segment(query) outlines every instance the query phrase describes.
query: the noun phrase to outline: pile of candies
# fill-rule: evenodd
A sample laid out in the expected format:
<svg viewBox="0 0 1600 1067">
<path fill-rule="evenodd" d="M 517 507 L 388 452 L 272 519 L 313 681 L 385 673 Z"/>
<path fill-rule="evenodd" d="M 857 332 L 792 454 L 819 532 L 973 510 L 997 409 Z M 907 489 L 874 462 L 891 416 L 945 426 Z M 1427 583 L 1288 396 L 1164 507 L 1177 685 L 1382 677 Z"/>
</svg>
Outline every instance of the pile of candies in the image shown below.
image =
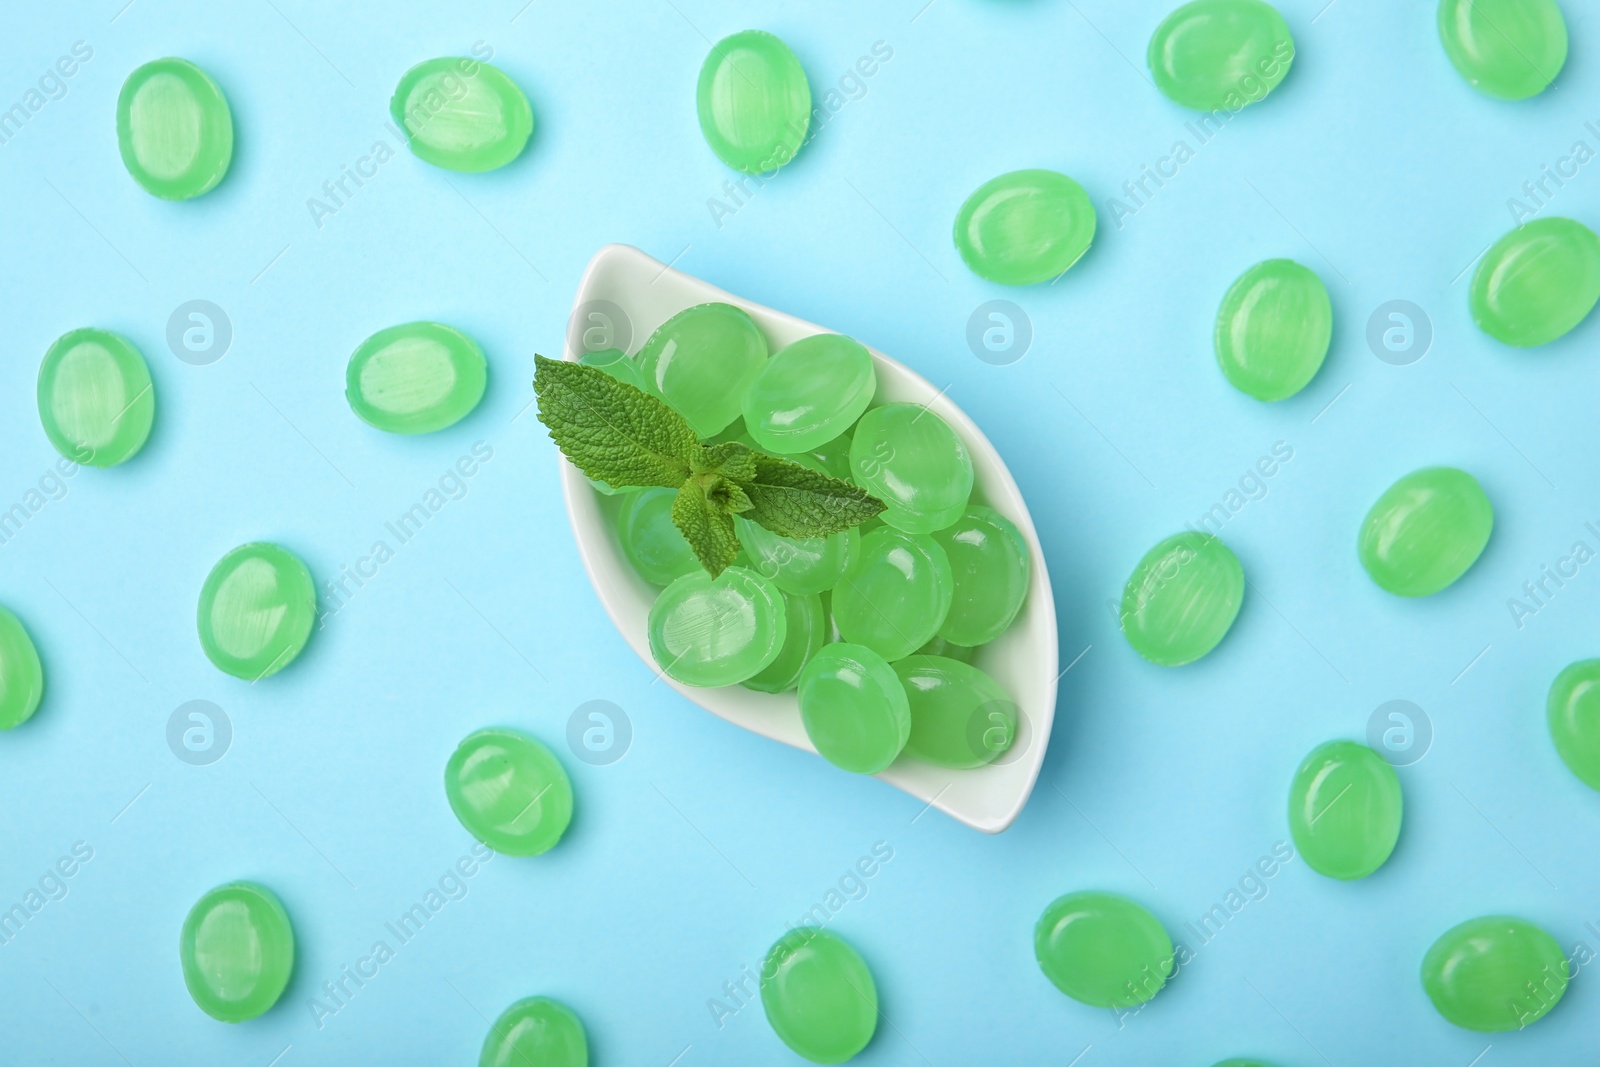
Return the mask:
<svg viewBox="0 0 1600 1067">
<path fill-rule="evenodd" d="M 647 623 L 660 669 L 683 684 L 797 693 L 806 732 L 824 757 L 850 772 L 877 773 L 903 754 L 947 768 L 981 768 L 1013 743 L 1017 713 L 1003 689 L 971 660 L 1017 618 L 1030 583 L 1030 549 L 1008 518 L 974 500 L 973 463 L 957 433 L 925 406 L 875 402 L 873 358 L 850 338 L 818 334 L 777 350 L 739 308 L 711 303 L 685 310 L 660 327 L 638 353 L 591 352 L 581 361 L 665 400 L 708 442 L 738 442 L 853 483 L 886 504 L 880 520 L 817 539 L 788 538 L 738 519 L 739 560 L 712 578 L 673 522 L 671 490 L 595 487 L 614 498 L 616 537 L 640 576 L 661 588 Z M 1154 30 L 1146 57 L 1156 88 L 1182 108 L 1234 115 L 1278 88 L 1296 57 L 1287 23 L 1265 0 L 1195 0 L 1176 9 Z M 1472 1031 L 1512 1031 L 1543 1017 L 1565 994 L 1572 968 L 1554 938 L 1526 919 L 1489 914 L 1442 933 L 1421 961 L 1422 986 L 1443 1018 Z M 116 102 L 117 145 L 130 176 L 153 195 L 175 201 L 204 195 L 226 177 L 235 147 L 232 114 L 220 86 L 191 62 L 168 57 L 134 70 Z M 1576 220 L 1549 217 L 1518 227 L 1487 250 L 1470 285 L 1469 311 L 1484 334 L 1519 348 L 1547 344 L 1578 326 L 1600 299 L 1600 237 Z M 1431 596 L 1458 580 L 1483 553 L 1495 513 L 1476 478 L 1450 467 L 1424 467 L 1396 481 L 1374 504 L 1357 531 L 1356 555 L 1376 584 L 1399 597 Z M 134 457 L 149 437 L 157 407 L 149 368 L 133 343 L 101 329 L 69 331 L 45 352 L 36 393 L 43 432 L 68 463 L 109 469 Z M 1271 259 L 1247 269 L 1224 294 L 1213 334 L 1218 367 L 1232 386 L 1264 402 L 1293 397 L 1319 373 L 1333 331 L 1333 308 L 1320 277 L 1291 260 Z M 249 543 L 226 553 L 203 583 L 196 614 L 200 648 L 221 671 L 253 683 L 288 667 L 308 642 L 317 613 L 317 586 L 304 562 L 274 543 Z M 804 146 L 815 111 L 804 68 L 777 37 L 749 30 L 714 45 L 696 86 L 699 123 L 713 153 L 740 172 L 773 175 Z M 1032 168 L 984 182 L 956 212 L 953 240 L 974 273 L 1004 286 L 1047 282 L 1073 267 L 1093 243 L 1097 219 L 1089 194 L 1068 175 Z M 1035 954 L 1045 976 L 1068 996 L 1091 1006 L 1125 1008 L 1148 1002 L 1182 963 L 1160 921 L 1137 903 L 1112 893 L 1080 890 L 1052 901 L 1034 927 Z M 483 728 L 464 739 L 445 767 L 445 800 L 488 856 L 535 857 L 559 843 L 574 813 L 572 783 L 551 749 L 515 729 Z M 196 1004 L 215 1019 L 240 1023 L 270 1010 L 288 985 L 296 961 L 293 925 L 274 892 L 253 882 L 229 882 L 201 896 L 178 935 L 182 975 Z M 1297 849 L 1314 871 L 1337 880 L 1364 879 L 1388 861 L 1401 831 L 1403 795 L 1395 770 L 1372 748 L 1338 739 L 1314 748 L 1291 778 L 1287 818 Z M 431 59 L 405 72 L 390 105 L 417 158 L 457 172 L 490 171 L 519 158 L 535 126 L 530 101 L 512 79 L 480 57 Z M 354 414 L 381 431 L 420 435 L 451 425 L 475 409 L 487 385 L 487 358 L 473 339 L 445 324 L 417 321 L 376 332 L 349 359 L 346 394 Z M 1120 622 L 1131 647 L 1152 663 L 1175 668 L 1208 654 L 1232 627 L 1247 586 L 1240 561 L 1215 535 L 1191 529 L 1160 542 L 1139 562 L 1124 591 Z M 760 997 L 774 1033 L 795 1052 L 819 1064 L 846 1061 L 872 1041 L 879 1012 L 876 985 L 863 957 L 830 930 L 798 925 L 773 944 L 760 971 Z M 1567 28 L 1557 0 L 1439 0 L 1437 29 L 1450 62 L 1485 95 L 1517 101 L 1543 93 L 1567 62 Z M 573 1011 L 543 996 L 507 1007 L 485 1039 L 480 1064 L 585 1067 L 588 1038 Z M 1600 660 L 1584 660 L 1557 676 L 1546 703 L 1547 726 L 1561 759 L 1585 783 L 1600 790 Z M 21 619 L 0 607 L 0 730 L 27 722 L 44 698 L 42 661 Z"/>
<path fill-rule="evenodd" d="M 816 539 L 783 537 L 739 515 L 734 518 L 741 558 L 713 579 L 673 520 L 674 489 L 600 489 L 620 497 L 614 527 L 623 552 L 644 580 L 663 587 L 648 614 L 648 641 L 659 669 L 682 684 L 702 687 L 740 685 L 772 694 L 796 689 L 804 728 L 820 754 L 839 767 L 865 775 L 880 772 L 903 754 L 946 768 L 980 768 L 1007 750 L 1015 737 L 1018 711 L 998 682 L 971 662 L 976 649 L 1005 633 L 1022 607 L 1032 574 L 1029 546 L 1014 524 L 994 509 L 973 502 L 974 469 L 967 447 L 946 422 L 926 407 L 899 402 L 872 406 L 877 385 L 872 356 L 860 343 L 837 334 L 812 335 L 771 352 L 761 328 L 740 308 L 714 302 L 685 309 L 660 326 L 633 359 L 613 349 L 585 355 L 579 360 L 667 401 L 708 441 L 735 441 L 858 485 L 886 504 L 881 520 Z"/>
</svg>

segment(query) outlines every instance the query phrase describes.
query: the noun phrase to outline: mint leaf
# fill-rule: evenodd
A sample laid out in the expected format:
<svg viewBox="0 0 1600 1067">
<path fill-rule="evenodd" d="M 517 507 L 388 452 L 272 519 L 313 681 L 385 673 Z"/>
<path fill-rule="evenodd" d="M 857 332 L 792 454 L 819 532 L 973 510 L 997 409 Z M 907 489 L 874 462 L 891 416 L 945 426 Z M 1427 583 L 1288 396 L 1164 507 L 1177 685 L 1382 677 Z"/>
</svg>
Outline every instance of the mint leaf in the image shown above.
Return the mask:
<svg viewBox="0 0 1600 1067">
<path fill-rule="evenodd" d="M 703 447 L 698 466 L 693 467 L 695 474 L 715 473 L 735 482 L 744 482 L 755 478 L 756 469 L 755 452 L 740 442 L 726 442 L 717 444 L 708 444 Z"/>
<path fill-rule="evenodd" d="M 782 536 L 802 538 L 821 537 L 849 529 L 876 516 L 885 509 L 885 504 L 859 487 L 789 460 L 754 452 L 755 476 L 741 484 L 752 505 L 743 516 Z"/>
<path fill-rule="evenodd" d="M 672 519 L 687 541 L 705 570 L 715 579 L 737 558 L 740 547 L 735 534 L 733 516 L 726 503 L 708 494 L 707 487 L 696 477 L 684 482 L 673 502 Z M 739 488 L 716 478 L 718 488 L 730 486 L 743 497 Z"/>
<path fill-rule="evenodd" d="M 593 367 L 536 356 L 535 388 L 539 406 L 539 417 L 562 452 L 587 476 L 617 488 L 659 486 L 678 489 L 695 469 L 704 464 L 703 450 L 689 422 L 662 401 Z"/>
</svg>

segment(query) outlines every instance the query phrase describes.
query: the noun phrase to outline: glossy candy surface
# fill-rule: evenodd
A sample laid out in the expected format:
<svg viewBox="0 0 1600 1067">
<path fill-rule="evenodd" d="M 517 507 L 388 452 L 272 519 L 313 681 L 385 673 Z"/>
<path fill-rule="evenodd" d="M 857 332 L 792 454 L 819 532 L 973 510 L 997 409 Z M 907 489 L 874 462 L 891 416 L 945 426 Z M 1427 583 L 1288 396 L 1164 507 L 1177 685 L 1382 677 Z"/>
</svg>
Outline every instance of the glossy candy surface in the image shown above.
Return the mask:
<svg viewBox="0 0 1600 1067">
<path fill-rule="evenodd" d="M 846 642 L 825 645 L 806 666 L 799 680 L 799 701 L 803 724 L 818 752 L 835 765 L 854 773 L 874 774 L 889 766 L 905 747 L 912 723 L 907 695 L 889 662 L 867 647 Z"/>
<path fill-rule="evenodd" d="M 921 759 L 943 767 L 969 769 L 989 764 L 1011 748 L 1017 736 L 1019 709 L 1001 685 L 979 668 L 952 658 L 919 653 L 894 662 L 893 667 L 908 696 L 912 726 L 905 750 Z"/>
<path fill-rule="evenodd" d="M 155 396 L 148 366 L 139 351 L 126 339 L 104 330 L 85 328 L 71 331 L 52 344 L 41 363 L 37 385 L 37 401 L 41 423 L 51 444 L 64 456 L 82 465 L 106 469 L 126 461 L 139 452 L 149 436 L 155 413 Z"/>
<path fill-rule="evenodd" d="M 1242 603 L 1245 581 L 1238 558 L 1215 536 L 1186 531 L 1161 541 L 1140 560 L 1124 589 L 1120 613 L 1123 631 L 1130 644 L 1146 659 L 1163 666 L 1178 666 L 1195 661 L 1214 649 L 1230 629 Z"/>
<path fill-rule="evenodd" d="M 769 1025 L 786 1046 L 805 1059 L 818 1064 L 837 1064 L 853 1058 L 873 1039 L 878 1016 L 878 994 L 870 969 L 857 951 L 842 939 L 821 927 L 801 926 L 790 930 L 772 946 L 762 964 L 760 975 L 760 997 Z"/>
<path fill-rule="evenodd" d="M 859 420 L 853 434 L 850 455 L 853 480 L 888 506 L 881 519 L 890 526 L 912 533 L 929 533 L 953 524 L 965 511 L 974 481 L 972 460 L 963 442 L 943 420 L 920 405 L 895 402 L 870 410 Z"/>
<path fill-rule="evenodd" d="M 797 686 L 803 669 L 828 640 L 828 621 L 820 596 L 816 594 L 797 594 L 785 592 L 783 596 L 786 616 L 786 633 L 784 643 L 777 657 L 765 668 L 741 684 L 748 688 L 771 693 L 784 692 Z"/>
<path fill-rule="evenodd" d="M 1570 978 L 1568 960 L 1559 943 L 1539 926 L 1513 916 L 1495 915 L 1469 919 L 1443 933 L 1428 950 L 1421 965 L 1422 986 L 1440 1015 L 1457 1026 L 1480 1032 L 1502 1032 L 1520 1029 L 1544 1016 L 1565 994 Z"/>
<path fill-rule="evenodd" d="M 736 536 L 750 559 L 752 568 L 773 581 L 780 589 L 790 593 L 819 593 L 834 587 L 860 550 L 861 536 L 855 527 L 820 538 L 790 538 L 781 536 L 755 523 L 735 517 Z"/>
<path fill-rule="evenodd" d="M 1473 319 L 1483 332 L 1508 345 L 1530 348 L 1556 340 L 1582 323 L 1600 298 L 1600 237 L 1583 224 L 1567 218 L 1549 217 L 1533 220 L 1501 237 L 1480 260 L 1471 284 L 1469 299 Z"/>
<path fill-rule="evenodd" d="M 664 673 L 683 684 L 703 687 L 731 685 L 746 681 L 770 665 L 781 652 L 787 636 L 786 609 L 780 589 L 754 571 L 738 566 L 727 568 L 714 580 L 702 568 L 678 578 L 659 594 L 648 615 L 648 637 L 656 663 Z"/>
<path fill-rule="evenodd" d="M 1358 554 L 1364 568 L 1379 586 L 1396 595 L 1417 597 L 1435 594 L 1458 580 L 1481 555 L 1493 531 L 1494 515 L 1492 506 L 1475 477 L 1452 467 L 1422 468 L 1401 478 L 1382 494 L 1363 520 L 1358 539 Z"/>
<path fill-rule="evenodd" d="M 214 188 L 228 172 L 233 152 L 234 132 L 230 107 L 220 88 L 203 70 L 183 58 L 163 58 L 141 65 L 126 79 L 117 102 L 117 138 L 123 162 L 130 175 L 151 194 L 171 201 L 194 198 Z"/>
<path fill-rule="evenodd" d="M 1220 367 L 1231 384 L 1248 395 L 1263 401 L 1283 400 L 1299 392 L 1314 378 L 1328 353 L 1333 323 L 1332 307 L 1325 284 L 1314 272 L 1289 259 L 1273 259 L 1254 265 L 1236 280 L 1223 299 L 1215 328 L 1214 345 Z"/>
<path fill-rule="evenodd" d="M 708 303 L 683 310 L 665 322 L 648 339 L 636 358 L 648 388 L 684 416 L 703 439 L 721 433 L 741 415 L 742 397 L 768 360 L 768 343 L 759 328 L 745 311 L 723 303 Z"/>
<path fill-rule="evenodd" d="M 289 982 L 295 959 L 295 937 L 287 913 L 274 893 L 253 882 L 232 882 L 208 891 L 190 910 L 181 929 L 179 952 L 186 987 L 198 1007 L 217 1020 L 236 1023 L 259 1017 L 277 1002 Z"/>
<path fill-rule="evenodd" d="M 28 720 L 34 713 L 42 698 L 44 683 L 43 668 L 35 645 L 20 619 L 6 608 L 0 606 L 0 730 L 9 730 Z"/>
<path fill-rule="evenodd" d="M 1155 30 L 1148 47 L 1147 62 L 1158 89 L 1177 104 L 1194 110 L 1235 112 L 1266 97 L 1287 75 L 1296 51 L 1288 25 L 1275 7 L 1260 0 L 1195 0 L 1174 10 Z"/>
<path fill-rule="evenodd" d="M 804 142 L 811 121 L 812 99 L 807 77 L 797 58 L 782 40 L 764 31 L 750 30 L 728 36 L 713 46 L 700 72 L 696 93 L 699 124 L 707 143 L 722 161 L 734 169 L 753 174 L 774 171 L 791 160 Z"/>
<path fill-rule="evenodd" d="M 1332 741 L 1316 747 L 1303 761 L 1294 775 L 1289 794 L 1289 825 L 1297 849 L 1310 867 L 1325 876 L 1343 880 L 1361 879 L 1373 873 L 1391 856 L 1402 826 L 1403 798 L 1400 783 L 1393 766 L 1373 749 L 1352 741 Z"/>
<path fill-rule="evenodd" d="M 958 251 L 970 269 L 987 280 L 1007 285 L 1024 286 L 1050 281 L 1072 267 L 1090 249 L 1097 227 L 1095 208 L 1086 191 L 1074 179 L 1052 170 L 1017 170 L 989 180 L 972 193 L 957 212 L 953 236 Z"/>
<path fill-rule="evenodd" d="M 371 335 L 355 350 L 347 366 L 347 399 L 353 411 L 365 422 L 383 431 L 405 434 L 427 434 L 453 425 L 477 408 L 487 384 L 487 360 L 478 344 L 460 331 L 440 323 L 421 321 L 392 326 Z"/>
<path fill-rule="evenodd" d="M 316 618 L 316 590 L 309 571 L 300 559 L 276 544 L 260 542 L 244 544 L 226 554 L 212 569 L 201 590 L 198 609 L 198 629 L 203 650 L 219 670 L 251 682 L 272 675 L 291 663 L 305 646 Z"/>
<path fill-rule="evenodd" d="M 876 377 L 870 352 L 853 339 L 836 334 L 817 334 L 791 343 L 773 354 L 755 377 L 744 396 L 742 408 L 746 430 L 761 450 L 780 455 L 809 452 L 833 441 L 852 426 L 869 405 L 876 391 Z"/>
<path fill-rule="evenodd" d="M 972 663 L 976 653 L 976 648 L 956 645 L 937 635 L 916 651 L 915 655 L 940 656 L 957 660 L 968 664 Z"/>
<path fill-rule="evenodd" d="M 1095 1008 L 1127 1008 L 1149 1001 L 1164 985 L 1174 968 L 1173 942 L 1159 921 L 1142 906 L 1120 895 L 1097 891 L 1082 891 L 1059 897 L 1046 908 L 1034 931 L 1035 954 L 1042 971 L 1064 994 Z"/>
<path fill-rule="evenodd" d="M 623 501 L 617 519 L 618 538 L 624 553 L 639 574 L 652 584 L 665 586 L 681 576 L 703 570 L 692 549 L 672 519 L 671 511 L 677 490 L 651 486 L 631 493 Z"/>
<path fill-rule="evenodd" d="M 441 57 L 419 63 L 404 73 L 389 103 L 394 123 L 405 130 L 412 153 L 423 161 L 456 172 L 479 172 L 497 169 L 515 160 L 522 152 L 534 128 L 534 119 L 528 98 L 511 78 L 494 66 L 471 58 Z"/>
<path fill-rule="evenodd" d="M 543 996 L 525 998 L 512 1004 L 493 1022 L 480 1054 L 479 1067 L 587 1067 L 589 1060 L 586 1033 L 579 1018 L 567 1006 Z"/>
<path fill-rule="evenodd" d="M 1489 96 L 1510 100 L 1522 100 L 1543 92 L 1562 70 L 1568 56 L 1568 30 L 1557 0 L 1441 0 L 1438 9 L 1438 31 L 1448 57 L 1467 82 Z"/>
<path fill-rule="evenodd" d="M 862 538 L 860 553 L 832 591 L 832 613 L 844 641 L 865 645 L 890 661 L 905 657 L 934 637 L 949 611 L 954 585 L 950 565 L 942 547 L 930 537 L 884 528 Z"/>
<path fill-rule="evenodd" d="M 569 778 L 557 757 L 543 743 L 518 731 L 505 728 L 485 728 L 464 737 L 446 764 L 445 777 L 446 798 L 458 819 L 473 836 L 497 852 L 512 856 L 533 856 L 545 852 L 561 840 L 573 814 L 573 794 Z"/>
<path fill-rule="evenodd" d="M 1547 725 L 1558 754 L 1571 772 L 1592 789 L 1600 790 L 1600 659 L 1588 659 L 1571 664 L 1560 672 L 1552 684 L 1547 700 Z"/>
<path fill-rule="evenodd" d="M 952 569 L 954 588 L 951 607 L 938 636 L 960 646 L 979 646 L 997 638 L 1013 623 L 1026 597 L 1031 575 L 1031 558 L 1028 544 L 1014 524 L 990 507 L 973 505 L 953 524 L 933 534 L 936 541 L 944 548 Z"/>
</svg>

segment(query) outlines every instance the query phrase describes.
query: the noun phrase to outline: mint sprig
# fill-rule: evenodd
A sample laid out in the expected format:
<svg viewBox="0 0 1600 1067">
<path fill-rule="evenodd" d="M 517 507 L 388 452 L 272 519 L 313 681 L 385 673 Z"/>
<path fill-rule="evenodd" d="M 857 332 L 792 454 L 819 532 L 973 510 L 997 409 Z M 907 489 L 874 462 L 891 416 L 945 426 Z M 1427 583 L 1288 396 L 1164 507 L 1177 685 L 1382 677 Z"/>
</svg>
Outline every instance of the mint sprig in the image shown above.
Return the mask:
<svg viewBox="0 0 1600 1067">
<path fill-rule="evenodd" d="M 785 537 L 816 538 L 847 530 L 880 514 L 886 505 L 857 486 L 784 458 L 757 452 L 738 442 L 702 444 L 687 421 L 663 401 L 594 367 L 536 356 L 535 386 L 540 419 L 563 454 L 588 477 L 616 488 L 649 487 L 677 488 L 671 516 L 707 572 L 715 577 L 732 564 L 739 551 L 733 520 L 737 514 Z"/>
</svg>

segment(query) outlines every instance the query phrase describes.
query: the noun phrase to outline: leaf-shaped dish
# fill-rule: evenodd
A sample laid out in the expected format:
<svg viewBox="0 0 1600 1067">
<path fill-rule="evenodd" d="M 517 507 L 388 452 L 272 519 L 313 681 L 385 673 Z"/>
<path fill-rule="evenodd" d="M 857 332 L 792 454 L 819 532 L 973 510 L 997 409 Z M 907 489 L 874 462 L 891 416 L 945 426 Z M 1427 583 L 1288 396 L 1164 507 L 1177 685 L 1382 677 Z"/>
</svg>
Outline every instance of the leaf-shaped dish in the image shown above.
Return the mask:
<svg viewBox="0 0 1600 1067">
<path fill-rule="evenodd" d="M 975 468 L 974 502 L 986 503 L 1008 517 L 1022 533 L 1032 552 L 1032 582 L 1026 603 L 1012 627 L 997 640 L 977 650 L 975 662 L 1005 687 L 1020 710 L 1015 744 L 994 763 L 976 770 L 948 770 L 904 756 L 876 776 L 972 827 L 992 834 L 1006 829 L 1020 813 L 1038 776 L 1053 725 L 1058 681 L 1057 625 L 1051 588 L 1037 534 L 1019 490 L 999 454 L 971 420 L 927 380 L 882 353 L 870 349 L 877 368 L 877 403 L 901 401 L 922 404 L 946 421 L 967 445 Z M 578 289 L 565 358 L 577 359 L 574 341 L 593 329 L 587 348 L 621 346 L 632 356 L 659 325 L 687 307 L 717 300 L 743 308 L 764 331 L 773 351 L 800 338 L 830 331 L 730 294 L 661 263 L 633 247 L 613 244 L 602 248 L 590 262 Z M 603 499 L 574 466 L 561 462 L 564 494 L 579 551 L 600 600 L 624 638 L 653 670 L 657 669 L 647 643 L 646 617 L 658 591 L 634 571 L 620 550 Z M 816 752 L 804 731 L 795 692 L 771 695 L 739 687 L 695 688 L 666 679 L 669 685 L 706 710 L 745 729 L 807 751 Z M 819 762 L 820 773 L 844 773 Z"/>
</svg>

